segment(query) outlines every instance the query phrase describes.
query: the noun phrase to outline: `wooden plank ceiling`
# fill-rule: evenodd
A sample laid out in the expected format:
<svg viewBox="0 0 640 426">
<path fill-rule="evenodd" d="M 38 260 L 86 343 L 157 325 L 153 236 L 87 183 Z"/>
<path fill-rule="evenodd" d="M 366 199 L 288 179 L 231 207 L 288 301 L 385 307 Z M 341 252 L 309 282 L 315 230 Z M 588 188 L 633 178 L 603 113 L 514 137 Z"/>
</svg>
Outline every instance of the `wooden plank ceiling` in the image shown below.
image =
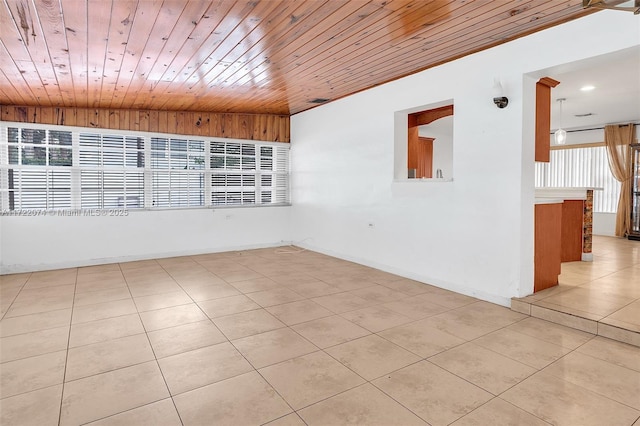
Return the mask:
<svg viewBox="0 0 640 426">
<path fill-rule="evenodd" d="M 427 1 L 391 0 L 216 0 L 0 0 L 0 105 L 85 107 L 93 108 L 293 114 L 359 91 L 590 13 L 581 8 L 582 0 L 435 0 Z"/>
</svg>

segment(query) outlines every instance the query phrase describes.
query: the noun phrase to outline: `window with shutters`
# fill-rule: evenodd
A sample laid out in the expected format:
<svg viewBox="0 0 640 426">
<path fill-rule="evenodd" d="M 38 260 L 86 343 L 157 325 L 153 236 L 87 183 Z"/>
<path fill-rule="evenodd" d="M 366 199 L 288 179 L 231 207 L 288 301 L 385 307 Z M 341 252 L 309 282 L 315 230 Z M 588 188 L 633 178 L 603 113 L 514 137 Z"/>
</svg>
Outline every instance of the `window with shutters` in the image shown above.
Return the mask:
<svg viewBox="0 0 640 426">
<path fill-rule="evenodd" d="M 79 148 L 80 188 L 80 206 L 85 209 L 98 208 L 139 208 L 144 207 L 144 138 L 132 136 L 83 132 L 79 132 Z"/>
<path fill-rule="evenodd" d="M 0 210 L 100 209 L 118 208 L 137 209 L 285 205 L 289 203 L 289 144 L 230 140 L 97 129 L 86 129 L 18 123 L 0 122 Z"/>
<path fill-rule="evenodd" d="M 2 201 L 1 206 L 3 210 L 48 209 L 71 208 L 71 181 L 73 161 L 72 136 L 70 131 L 24 128 L 8 128 L 3 130 L 4 135 L 0 158 L 2 166 L 0 170 L 0 193 Z"/>
<path fill-rule="evenodd" d="M 600 188 L 594 192 L 594 212 L 601 213 L 616 213 L 621 184 L 612 176 L 609 166 L 606 146 L 595 144 L 591 147 L 572 147 L 568 145 L 562 149 L 550 149 L 550 163 L 535 162 L 535 187 L 589 187 Z"/>
</svg>

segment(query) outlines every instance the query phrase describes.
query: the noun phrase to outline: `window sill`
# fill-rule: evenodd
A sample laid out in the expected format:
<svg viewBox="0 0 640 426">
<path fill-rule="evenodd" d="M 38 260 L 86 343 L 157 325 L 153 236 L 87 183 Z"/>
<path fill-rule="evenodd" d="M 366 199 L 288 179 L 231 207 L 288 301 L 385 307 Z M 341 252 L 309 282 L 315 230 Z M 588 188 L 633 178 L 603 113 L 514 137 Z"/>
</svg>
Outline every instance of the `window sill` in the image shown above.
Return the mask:
<svg viewBox="0 0 640 426">
<path fill-rule="evenodd" d="M 453 183 L 453 178 L 427 178 L 425 179 L 395 179 L 392 183 L 391 187 L 393 196 L 400 198 L 421 198 L 445 190 L 450 190 L 451 186 L 442 186 L 441 184 Z"/>
<path fill-rule="evenodd" d="M 416 184 L 427 183 L 442 183 L 453 182 L 453 178 L 413 178 L 411 179 L 394 179 L 393 183 L 394 185 L 399 184 L 399 185 L 408 184 L 412 185 Z"/>
</svg>

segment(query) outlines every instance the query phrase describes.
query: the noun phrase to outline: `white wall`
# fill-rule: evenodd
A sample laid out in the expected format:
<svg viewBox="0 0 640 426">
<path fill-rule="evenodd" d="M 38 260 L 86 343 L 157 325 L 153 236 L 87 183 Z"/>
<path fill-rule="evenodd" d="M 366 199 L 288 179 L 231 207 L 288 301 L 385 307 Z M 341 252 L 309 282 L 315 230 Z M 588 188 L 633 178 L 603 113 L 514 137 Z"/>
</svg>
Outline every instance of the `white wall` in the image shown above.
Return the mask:
<svg viewBox="0 0 640 426">
<path fill-rule="evenodd" d="M 615 236 L 616 213 L 593 213 L 593 225 L 592 232 L 594 235 L 609 236 Z"/>
<path fill-rule="evenodd" d="M 256 208 L 196 209 L 143 211 L 130 210 L 128 217 L 67 217 L 53 216 L 31 217 L 0 216 L 0 270 L 2 274 L 124 261 L 281 245 L 289 240 L 289 221 L 290 207 L 262 207 Z"/>
<path fill-rule="evenodd" d="M 510 297 L 531 293 L 533 285 L 533 134 L 535 81 L 550 67 L 640 44 L 640 17 L 620 12 L 604 11 L 494 48 L 339 100 L 292 117 L 292 209 L 293 239 L 305 247 L 377 267 L 467 294 L 507 305 Z M 394 112 L 452 99 L 455 106 L 453 155 L 454 181 L 446 183 L 394 181 L 394 161 L 401 165 L 403 159 L 394 159 Z M 497 77 L 503 82 L 510 100 L 507 109 L 498 109 L 492 102 L 493 82 Z"/>
</svg>

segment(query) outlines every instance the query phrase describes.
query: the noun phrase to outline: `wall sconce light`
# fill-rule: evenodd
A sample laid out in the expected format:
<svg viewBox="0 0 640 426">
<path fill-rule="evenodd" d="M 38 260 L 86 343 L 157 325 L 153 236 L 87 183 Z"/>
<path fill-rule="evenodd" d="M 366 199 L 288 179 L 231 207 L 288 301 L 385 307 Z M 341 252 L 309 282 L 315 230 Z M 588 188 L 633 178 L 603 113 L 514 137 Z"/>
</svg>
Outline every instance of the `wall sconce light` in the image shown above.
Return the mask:
<svg viewBox="0 0 640 426">
<path fill-rule="evenodd" d="M 501 109 L 505 108 L 508 104 L 509 100 L 504 94 L 504 90 L 500 80 L 496 79 L 494 81 L 494 94 L 493 101 L 496 106 Z"/>
<path fill-rule="evenodd" d="M 508 104 L 508 98 L 503 96 L 504 97 L 494 97 L 493 100 L 497 107 L 501 109 L 506 107 Z"/>
</svg>

